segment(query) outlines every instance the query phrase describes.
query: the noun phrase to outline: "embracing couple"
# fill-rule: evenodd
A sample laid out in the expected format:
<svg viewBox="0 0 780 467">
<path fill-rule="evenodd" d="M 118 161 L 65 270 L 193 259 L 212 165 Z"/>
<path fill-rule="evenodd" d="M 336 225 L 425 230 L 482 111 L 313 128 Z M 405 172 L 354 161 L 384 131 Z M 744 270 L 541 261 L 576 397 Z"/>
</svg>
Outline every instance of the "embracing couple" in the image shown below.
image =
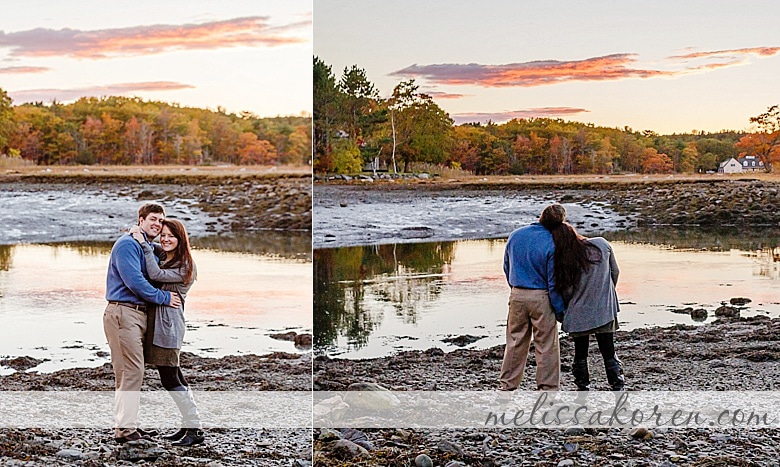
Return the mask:
<svg viewBox="0 0 780 467">
<path fill-rule="evenodd" d="M 182 416 L 182 428 L 175 433 L 165 437 L 178 446 L 188 446 L 204 442 L 204 435 L 195 401 L 180 368 L 179 355 L 185 330 L 183 307 L 186 295 L 196 276 L 196 269 L 191 254 L 187 233 L 182 223 L 172 219 L 165 219 L 164 207 L 153 203 L 146 203 L 138 210 L 138 224 L 116 241 L 111 252 L 108 269 L 106 298 L 108 302 L 103 318 L 104 330 L 110 349 L 112 365 L 116 380 L 115 411 L 115 440 L 120 443 L 151 438 L 159 433 L 139 429 L 138 415 L 145 363 L 156 366 L 163 386 L 174 400 Z M 159 243 L 151 243 L 159 235 Z"/>
<path fill-rule="evenodd" d="M 560 390 L 560 353 L 557 322 L 562 322 L 562 328 L 573 339 L 575 351 L 572 373 L 577 390 L 588 390 L 590 383 L 588 363 L 589 335 L 595 335 L 604 363 L 608 382 L 612 390 L 619 391 L 624 389 L 625 382 L 621 362 L 615 354 L 614 333 L 618 328 L 618 301 L 615 288 L 620 273 L 610 244 L 602 237 L 588 238 L 579 235 L 573 227 L 565 221 L 566 212 L 563 206 L 555 204 L 545 208 L 538 222 L 511 232 L 506 247 L 504 261 L 504 272 L 511 288 L 506 336 L 506 346 L 500 374 L 500 400 L 509 400 L 522 381 L 532 335 L 536 361 L 536 381 L 538 390 L 555 391 Z"/>
</svg>

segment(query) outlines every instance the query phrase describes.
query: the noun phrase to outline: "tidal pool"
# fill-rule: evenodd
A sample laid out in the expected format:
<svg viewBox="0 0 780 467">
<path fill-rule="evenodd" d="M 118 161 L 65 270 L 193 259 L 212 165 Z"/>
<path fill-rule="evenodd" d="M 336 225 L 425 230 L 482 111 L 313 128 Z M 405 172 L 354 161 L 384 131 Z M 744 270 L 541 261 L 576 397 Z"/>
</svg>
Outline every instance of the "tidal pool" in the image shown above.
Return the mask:
<svg viewBox="0 0 780 467">
<path fill-rule="evenodd" d="M 471 240 L 467 241 L 383 245 L 321 249 L 314 251 L 315 285 L 314 332 L 316 352 L 346 358 L 367 358 L 383 356 L 402 350 L 438 347 L 448 351 L 456 349 L 464 342 L 448 343 L 446 339 L 462 336 L 478 338 L 467 348 L 486 348 L 504 343 L 508 289 L 502 270 L 505 240 Z M 723 234 L 672 231 L 662 228 L 644 232 L 604 234 L 612 243 L 621 272 L 617 289 L 621 307 L 619 322 L 623 330 L 655 326 L 669 326 L 676 323 L 696 324 L 689 315 L 673 312 L 689 307 L 707 309 L 709 317 L 703 322 L 713 322 L 715 309 L 736 296 L 753 300 L 741 312 L 743 316 L 762 314 L 772 317 L 780 317 L 780 253 L 777 233 L 760 232 L 751 237 L 743 233 Z"/>
<path fill-rule="evenodd" d="M 310 238 L 308 233 L 269 233 L 254 236 L 234 238 L 207 237 L 193 239 L 193 257 L 198 267 L 198 278 L 189 293 L 185 311 L 188 327 L 183 350 L 206 356 L 218 356 L 242 354 L 263 354 L 275 351 L 298 352 L 291 342 L 272 339 L 269 334 L 282 331 L 311 332 L 311 273 Z M 48 360 L 33 369 L 42 372 L 74 367 L 97 366 L 109 361 L 107 345 L 102 326 L 106 272 L 112 242 L 90 242 L 86 243 L 65 243 L 0 245 L 0 359 L 21 356 Z M 11 369 L 0 367 L 0 373 L 12 373 Z"/>
</svg>

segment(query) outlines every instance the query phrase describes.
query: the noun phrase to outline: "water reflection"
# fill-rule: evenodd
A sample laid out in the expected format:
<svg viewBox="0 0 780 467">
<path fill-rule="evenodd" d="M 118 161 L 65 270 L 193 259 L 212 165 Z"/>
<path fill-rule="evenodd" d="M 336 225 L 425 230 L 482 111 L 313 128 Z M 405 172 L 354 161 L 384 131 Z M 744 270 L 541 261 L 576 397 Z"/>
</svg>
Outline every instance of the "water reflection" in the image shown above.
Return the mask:
<svg viewBox="0 0 780 467">
<path fill-rule="evenodd" d="M 354 358 L 366 358 L 385 355 L 399 349 L 457 348 L 442 341 L 448 337 L 469 334 L 479 338 L 475 347 L 486 347 L 502 343 L 506 316 L 507 285 L 502 271 L 504 240 L 478 240 L 323 249 L 314 251 L 315 281 L 314 335 L 317 352 Z M 744 317 L 754 314 L 780 315 L 780 264 L 777 260 L 780 249 L 780 231 L 702 233 L 698 231 L 656 230 L 605 234 L 613 244 L 622 271 L 618 289 L 621 304 L 621 327 L 626 330 L 653 325 L 694 324 L 690 315 L 672 312 L 690 307 L 709 310 L 707 322 L 715 320 L 714 309 L 734 297 L 750 297 L 753 301 L 743 312 Z"/>
<path fill-rule="evenodd" d="M 435 299 L 441 291 L 442 278 L 448 274 L 448 267 L 452 260 L 455 244 L 451 242 L 436 242 L 432 243 L 382 245 L 315 250 L 314 293 L 315 346 L 327 346 L 332 344 L 340 334 L 348 337 L 349 345 L 359 348 L 365 345 L 373 329 L 383 318 L 385 309 L 368 309 L 364 306 L 366 287 L 371 288 L 377 294 L 375 300 L 389 304 L 393 314 L 405 323 L 414 324 L 417 320 L 419 306 Z M 371 285 L 380 282 L 384 285 L 378 288 Z"/>
<path fill-rule="evenodd" d="M 0 357 L 30 356 L 49 360 L 34 370 L 51 371 L 61 368 L 98 365 L 108 360 L 108 354 L 102 327 L 102 313 L 105 306 L 105 279 L 112 242 L 72 242 L 74 243 L 4 245 L 0 246 L 0 334 Z M 275 253 L 266 237 L 255 242 L 247 238 L 234 244 L 228 242 L 220 244 L 238 251 L 218 249 L 212 244 L 208 248 L 198 245 L 193 251 L 193 258 L 198 265 L 199 275 L 188 299 L 186 311 L 188 326 L 184 350 L 209 356 L 218 356 L 250 353 L 263 354 L 275 351 L 297 352 L 292 343 L 271 339 L 270 334 L 287 331 L 311 332 L 311 263 L 305 260 L 304 241 L 291 242 L 282 253 Z M 269 248 L 260 255 L 243 251 L 257 244 Z M 9 371 L 0 367 L 0 374 Z"/>
</svg>

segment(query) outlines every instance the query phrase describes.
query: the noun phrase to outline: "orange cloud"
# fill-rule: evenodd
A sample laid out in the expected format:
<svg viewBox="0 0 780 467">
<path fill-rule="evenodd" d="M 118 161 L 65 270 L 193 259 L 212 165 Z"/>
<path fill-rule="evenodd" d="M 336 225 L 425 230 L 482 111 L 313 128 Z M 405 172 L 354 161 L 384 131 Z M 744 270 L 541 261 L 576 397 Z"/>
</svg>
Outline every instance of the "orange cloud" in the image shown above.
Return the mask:
<svg viewBox="0 0 780 467">
<path fill-rule="evenodd" d="M 45 72 L 51 69 L 47 67 L 40 67 L 18 66 L 13 66 L 11 67 L 0 67 L 0 74 L 19 74 L 40 73 Z"/>
<path fill-rule="evenodd" d="M 545 107 L 543 108 L 536 108 L 521 110 L 500 112 L 488 113 L 461 113 L 451 115 L 456 124 L 460 124 L 472 122 L 480 122 L 484 123 L 490 121 L 497 123 L 505 122 L 514 119 L 524 119 L 542 117 L 558 117 L 588 112 L 589 110 L 580 108 L 562 107 Z"/>
<path fill-rule="evenodd" d="M 682 55 L 671 56 L 670 59 L 684 59 L 682 60 L 693 59 L 715 57 L 746 55 L 772 56 L 780 53 L 780 47 L 755 47 L 753 48 L 747 48 L 723 50 L 718 51 L 700 52 L 694 52 Z"/>
<path fill-rule="evenodd" d="M 475 85 L 487 87 L 528 87 L 553 84 L 572 81 L 591 81 L 612 80 L 628 78 L 645 78 L 657 76 L 669 76 L 676 73 L 672 71 L 651 70 L 632 68 L 628 66 L 636 62 L 635 54 L 615 54 L 607 56 L 596 57 L 578 61 L 558 61 L 554 60 L 525 62 L 502 65 L 456 64 L 415 65 L 390 73 L 390 75 L 425 78 L 431 82 L 442 85 Z"/>
<path fill-rule="evenodd" d="M 87 31 L 66 28 L 59 30 L 41 28 L 11 33 L 0 32 L 0 47 L 11 48 L 11 56 L 66 56 L 78 58 L 97 59 L 119 56 L 149 55 L 178 50 L 200 50 L 246 46 L 276 46 L 308 40 L 289 34 L 312 24 L 310 19 L 276 27 L 269 23 L 269 17 L 255 16 L 197 24 L 171 25 L 154 25 Z"/>
<path fill-rule="evenodd" d="M 47 102 L 55 100 L 63 102 L 71 101 L 83 97 L 97 97 L 115 95 L 126 95 L 141 92 L 169 91 L 194 88 L 194 86 L 181 83 L 165 81 L 159 81 L 157 82 L 122 83 L 103 86 L 69 89 L 42 89 L 26 90 L 13 92 L 9 91 L 8 93 L 16 103 L 37 102 Z"/>
</svg>

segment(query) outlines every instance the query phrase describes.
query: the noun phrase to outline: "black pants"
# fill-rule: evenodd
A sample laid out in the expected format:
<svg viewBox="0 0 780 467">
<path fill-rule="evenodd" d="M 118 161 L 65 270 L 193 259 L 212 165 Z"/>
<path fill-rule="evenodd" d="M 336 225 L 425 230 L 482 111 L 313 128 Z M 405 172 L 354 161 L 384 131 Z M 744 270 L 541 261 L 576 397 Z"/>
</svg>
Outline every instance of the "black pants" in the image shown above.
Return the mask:
<svg viewBox="0 0 780 467">
<path fill-rule="evenodd" d="M 182 373 L 180 367 L 176 366 L 158 366 L 157 367 L 161 382 L 164 388 L 169 391 L 173 390 L 178 387 L 184 386 L 188 386 L 187 382 Z"/>
<path fill-rule="evenodd" d="M 595 334 L 600 352 L 605 362 L 615 358 L 614 337 L 614 333 L 610 332 L 611 333 L 599 333 Z M 575 349 L 574 361 L 587 360 L 590 334 L 573 338 Z"/>
</svg>

